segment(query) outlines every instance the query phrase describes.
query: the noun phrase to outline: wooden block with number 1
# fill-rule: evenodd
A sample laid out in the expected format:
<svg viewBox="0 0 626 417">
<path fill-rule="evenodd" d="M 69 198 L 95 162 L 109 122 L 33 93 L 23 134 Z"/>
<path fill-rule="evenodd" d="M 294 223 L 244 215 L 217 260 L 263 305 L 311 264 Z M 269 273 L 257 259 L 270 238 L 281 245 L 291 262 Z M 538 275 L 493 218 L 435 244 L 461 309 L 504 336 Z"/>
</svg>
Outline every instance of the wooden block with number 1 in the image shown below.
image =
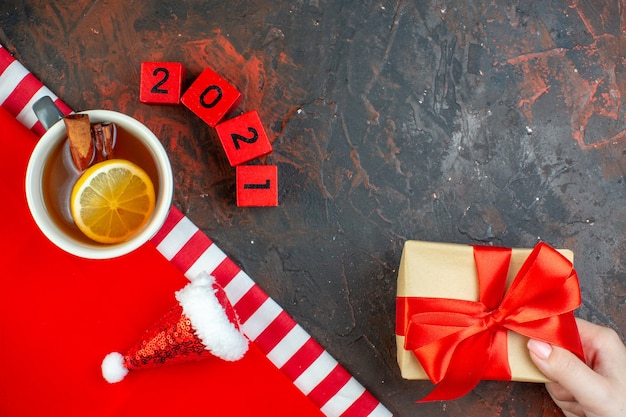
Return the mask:
<svg viewBox="0 0 626 417">
<path fill-rule="evenodd" d="M 202 72 L 190 86 L 182 96 L 181 102 L 201 119 L 211 127 L 215 127 L 227 114 L 237 106 L 242 97 L 240 92 L 226 80 L 209 68 L 205 68 Z"/>
<path fill-rule="evenodd" d="M 231 166 L 237 166 L 272 152 L 272 146 L 267 136 L 257 111 L 251 111 L 221 123 L 215 127 L 217 133 L 225 152 Z"/>
<path fill-rule="evenodd" d="M 240 165 L 236 167 L 236 192 L 237 206 L 244 207 L 266 207 L 278 205 L 278 170 L 276 165 Z"/>
<path fill-rule="evenodd" d="M 141 65 L 140 78 L 140 94 L 139 98 L 141 102 L 149 104 L 179 104 L 185 75 L 185 68 L 180 62 L 143 62 Z"/>
</svg>

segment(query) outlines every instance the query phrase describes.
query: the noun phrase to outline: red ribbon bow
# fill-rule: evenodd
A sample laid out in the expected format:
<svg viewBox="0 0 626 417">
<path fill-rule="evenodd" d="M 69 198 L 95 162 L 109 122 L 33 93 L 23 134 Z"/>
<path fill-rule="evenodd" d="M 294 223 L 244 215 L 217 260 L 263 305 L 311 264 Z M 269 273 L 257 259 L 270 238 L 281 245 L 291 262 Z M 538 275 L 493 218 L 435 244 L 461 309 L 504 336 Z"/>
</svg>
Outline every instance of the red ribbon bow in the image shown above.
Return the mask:
<svg viewBox="0 0 626 417">
<path fill-rule="evenodd" d="M 568 349 L 583 358 L 582 348 L 573 312 L 581 303 L 580 291 L 576 273 L 571 263 L 558 252 L 544 243 L 540 243 L 533 250 L 514 279 L 509 289 L 505 291 L 506 280 L 511 256 L 511 248 L 476 246 L 474 252 L 479 284 L 479 301 L 417 297 L 399 297 L 400 330 L 405 336 L 405 349 L 413 351 L 432 382 L 438 384 L 433 391 L 419 402 L 454 399 L 468 393 L 483 379 L 511 380 L 507 349 L 507 330 Z"/>
</svg>

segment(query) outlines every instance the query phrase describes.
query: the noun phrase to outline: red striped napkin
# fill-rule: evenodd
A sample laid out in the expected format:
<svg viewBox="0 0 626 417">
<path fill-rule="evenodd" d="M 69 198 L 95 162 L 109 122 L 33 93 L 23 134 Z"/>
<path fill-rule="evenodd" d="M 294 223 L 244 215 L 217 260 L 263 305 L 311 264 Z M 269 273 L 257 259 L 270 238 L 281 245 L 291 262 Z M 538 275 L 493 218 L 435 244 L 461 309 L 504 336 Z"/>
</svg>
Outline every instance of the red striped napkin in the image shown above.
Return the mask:
<svg viewBox="0 0 626 417">
<path fill-rule="evenodd" d="M 166 223 L 151 242 L 137 251 L 144 254 L 156 248 L 171 264 L 192 281 L 201 270 L 211 273 L 224 288 L 242 322 L 242 330 L 254 344 L 253 354 L 257 350 L 296 387 L 298 391 L 326 416 L 387 417 L 393 415 L 273 300 L 243 271 L 185 216 L 173 205 Z M 0 105 L 26 127 L 40 136 L 44 130 L 32 111 L 32 104 L 42 96 L 49 95 L 66 115 L 71 110 L 0 45 Z M 295 410 L 301 417 L 306 417 L 306 407 Z M 99 372 L 99 362 L 94 362 L 94 372 Z M 277 393 L 279 402 L 288 400 L 282 398 L 284 393 Z M 4 343 L 11 344 L 0 338 L 0 355 Z M 108 349 L 123 349 L 125 346 L 107 346 Z M 244 391 L 240 397 L 245 400 L 246 396 Z M 127 340 L 130 345 L 135 340 Z M 3 399 L 0 393 L 0 404 Z"/>
<path fill-rule="evenodd" d="M 46 96 L 50 97 L 64 114 L 69 114 L 72 110 L 44 85 L 5 49 L 0 44 L 0 105 L 24 125 L 36 134 L 40 136 L 46 131 L 32 110 L 32 105 L 39 99 Z"/>
</svg>

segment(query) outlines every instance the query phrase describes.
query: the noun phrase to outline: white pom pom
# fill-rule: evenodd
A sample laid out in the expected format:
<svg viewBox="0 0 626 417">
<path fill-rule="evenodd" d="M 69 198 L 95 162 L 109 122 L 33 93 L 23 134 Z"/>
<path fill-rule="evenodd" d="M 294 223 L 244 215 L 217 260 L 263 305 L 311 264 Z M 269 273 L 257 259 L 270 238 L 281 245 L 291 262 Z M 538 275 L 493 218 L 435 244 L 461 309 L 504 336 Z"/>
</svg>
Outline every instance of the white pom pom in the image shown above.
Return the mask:
<svg viewBox="0 0 626 417">
<path fill-rule="evenodd" d="M 124 359 L 123 355 L 117 352 L 114 352 L 107 355 L 104 359 L 102 363 L 102 374 L 105 380 L 111 383 L 116 383 L 122 381 L 129 371 L 124 365 Z"/>
</svg>

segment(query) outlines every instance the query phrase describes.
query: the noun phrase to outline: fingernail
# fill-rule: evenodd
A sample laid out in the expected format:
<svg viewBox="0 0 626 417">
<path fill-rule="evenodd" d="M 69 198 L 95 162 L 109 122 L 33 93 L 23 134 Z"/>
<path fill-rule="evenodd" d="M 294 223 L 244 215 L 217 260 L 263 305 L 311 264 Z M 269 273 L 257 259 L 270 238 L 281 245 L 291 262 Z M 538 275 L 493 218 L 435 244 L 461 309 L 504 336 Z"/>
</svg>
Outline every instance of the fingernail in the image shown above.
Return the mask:
<svg viewBox="0 0 626 417">
<path fill-rule="evenodd" d="M 550 344 L 536 340 L 530 339 L 527 344 L 528 349 L 539 358 L 544 360 L 548 358 L 552 351 L 552 347 Z"/>
</svg>

